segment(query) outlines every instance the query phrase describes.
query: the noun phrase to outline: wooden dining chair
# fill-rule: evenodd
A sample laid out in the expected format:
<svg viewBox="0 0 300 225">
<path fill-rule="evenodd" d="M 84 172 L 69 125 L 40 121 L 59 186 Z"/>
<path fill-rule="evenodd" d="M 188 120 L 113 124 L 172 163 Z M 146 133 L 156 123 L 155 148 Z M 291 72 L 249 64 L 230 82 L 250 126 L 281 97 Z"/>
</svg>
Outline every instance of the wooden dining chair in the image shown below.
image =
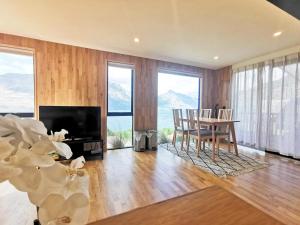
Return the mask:
<svg viewBox="0 0 300 225">
<path fill-rule="evenodd" d="M 216 137 L 217 151 L 219 155 L 219 151 L 220 141 L 222 139 L 226 140 L 227 138 L 228 150 L 230 153 L 231 149 L 230 132 L 230 128 L 229 125 L 228 125 L 221 127 L 217 127 L 217 129 L 215 133 Z M 219 109 L 218 114 L 218 119 L 231 120 L 232 120 L 233 110 L 231 109 Z"/>
<path fill-rule="evenodd" d="M 200 117 L 203 118 L 211 118 L 212 110 L 213 109 L 200 109 L 199 114 Z"/>
<path fill-rule="evenodd" d="M 183 150 L 183 146 L 185 138 L 187 141 L 188 134 L 188 130 L 185 126 L 184 120 L 183 118 L 182 109 L 172 109 L 173 113 L 173 117 L 174 127 L 172 143 L 174 146 L 175 148 L 176 146 L 176 141 L 178 132 L 182 136 L 181 143 L 181 150 Z"/>
<path fill-rule="evenodd" d="M 187 144 L 187 152 L 189 152 L 190 140 L 191 138 L 195 140 L 196 140 L 196 146 L 197 154 L 198 158 L 200 156 L 201 146 L 201 142 L 204 141 L 208 140 L 212 138 L 212 134 L 211 130 L 201 128 L 201 125 L 199 121 L 200 115 L 200 111 L 196 109 L 188 109 L 186 110 L 187 118 L 188 133 Z"/>
<path fill-rule="evenodd" d="M 212 113 L 212 109 L 200 109 L 199 113 L 199 117 L 202 118 L 211 118 Z M 210 129 L 210 126 L 208 125 L 201 125 L 201 128 L 206 129 Z"/>
</svg>

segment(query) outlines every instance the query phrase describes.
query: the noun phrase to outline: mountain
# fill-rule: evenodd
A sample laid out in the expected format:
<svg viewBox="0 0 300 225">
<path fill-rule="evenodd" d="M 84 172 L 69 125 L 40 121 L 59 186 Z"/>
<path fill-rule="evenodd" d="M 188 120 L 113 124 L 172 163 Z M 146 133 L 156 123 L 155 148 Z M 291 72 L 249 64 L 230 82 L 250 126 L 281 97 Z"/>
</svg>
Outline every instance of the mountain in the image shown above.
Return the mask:
<svg viewBox="0 0 300 225">
<path fill-rule="evenodd" d="M 197 99 L 196 99 L 192 97 L 191 96 L 176 92 L 172 90 L 167 91 L 169 92 L 160 95 L 158 99 L 158 107 L 163 108 L 169 108 L 167 109 L 174 108 L 193 108 L 197 107 L 195 105 L 195 102 L 197 106 Z"/>
<path fill-rule="evenodd" d="M 114 83 L 110 83 L 109 85 L 108 102 L 108 106 L 110 111 L 127 111 L 131 109 L 129 107 L 131 102 L 130 96 L 130 92 L 129 94 L 120 84 Z"/>
</svg>

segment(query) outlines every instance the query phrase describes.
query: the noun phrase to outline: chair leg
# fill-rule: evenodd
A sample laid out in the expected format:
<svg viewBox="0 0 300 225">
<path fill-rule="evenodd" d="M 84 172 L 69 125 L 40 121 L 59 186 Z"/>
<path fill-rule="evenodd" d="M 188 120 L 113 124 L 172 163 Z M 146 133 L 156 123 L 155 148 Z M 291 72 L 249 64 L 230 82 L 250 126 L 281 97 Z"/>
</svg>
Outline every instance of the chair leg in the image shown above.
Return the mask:
<svg viewBox="0 0 300 225">
<path fill-rule="evenodd" d="M 197 149 L 197 157 L 200 157 L 201 145 L 201 140 L 197 139 L 198 144 Z"/>
<path fill-rule="evenodd" d="M 190 140 L 190 135 L 187 135 L 187 150 L 186 150 L 188 154 L 189 150 Z"/>
<path fill-rule="evenodd" d="M 216 139 L 217 143 L 217 153 L 219 156 L 219 151 L 220 147 L 219 149 L 220 143 L 220 138 L 217 137 L 217 141 Z"/>
<path fill-rule="evenodd" d="M 183 150 L 184 138 L 185 136 L 186 135 L 182 134 L 181 147 L 181 152 Z"/>
<path fill-rule="evenodd" d="M 176 141 L 176 130 L 174 130 L 173 135 L 172 143 L 175 147 Z"/>
<path fill-rule="evenodd" d="M 231 152 L 231 148 L 230 135 L 228 137 L 228 152 Z"/>
<path fill-rule="evenodd" d="M 203 145 L 202 149 L 205 150 L 205 140 L 203 140 Z"/>
</svg>

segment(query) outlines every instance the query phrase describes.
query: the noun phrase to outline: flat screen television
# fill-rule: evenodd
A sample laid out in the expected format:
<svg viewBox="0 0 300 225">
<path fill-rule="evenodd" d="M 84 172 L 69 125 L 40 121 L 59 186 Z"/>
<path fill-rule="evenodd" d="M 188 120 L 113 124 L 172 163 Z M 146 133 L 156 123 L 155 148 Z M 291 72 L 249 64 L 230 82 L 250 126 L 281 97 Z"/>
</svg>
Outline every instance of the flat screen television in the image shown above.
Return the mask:
<svg viewBox="0 0 300 225">
<path fill-rule="evenodd" d="M 66 139 L 75 140 L 101 140 L 101 111 L 100 107 L 92 107 L 70 106 L 39 106 L 39 120 L 43 122 L 48 131 L 48 135 L 52 132 L 61 131 L 59 130 L 64 129 L 70 132 L 66 135 Z"/>
</svg>

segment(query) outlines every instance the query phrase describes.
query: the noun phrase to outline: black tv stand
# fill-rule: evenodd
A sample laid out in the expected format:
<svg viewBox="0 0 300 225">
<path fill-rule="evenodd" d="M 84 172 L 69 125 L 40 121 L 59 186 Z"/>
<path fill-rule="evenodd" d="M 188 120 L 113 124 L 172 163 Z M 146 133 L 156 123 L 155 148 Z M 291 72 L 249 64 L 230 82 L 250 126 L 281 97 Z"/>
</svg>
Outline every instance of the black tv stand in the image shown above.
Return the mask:
<svg viewBox="0 0 300 225">
<path fill-rule="evenodd" d="M 73 153 L 72 158 L 73 159 L 82 156 L 87 160 L 92 160 L 103 159 L 103 140 L 98 139 L 98 140 L 87 138 L 75 138 L 73 139 L 67 139 L 63 141 L 65 143 L 70 146 L 71 149 Z"/>
</svg>

